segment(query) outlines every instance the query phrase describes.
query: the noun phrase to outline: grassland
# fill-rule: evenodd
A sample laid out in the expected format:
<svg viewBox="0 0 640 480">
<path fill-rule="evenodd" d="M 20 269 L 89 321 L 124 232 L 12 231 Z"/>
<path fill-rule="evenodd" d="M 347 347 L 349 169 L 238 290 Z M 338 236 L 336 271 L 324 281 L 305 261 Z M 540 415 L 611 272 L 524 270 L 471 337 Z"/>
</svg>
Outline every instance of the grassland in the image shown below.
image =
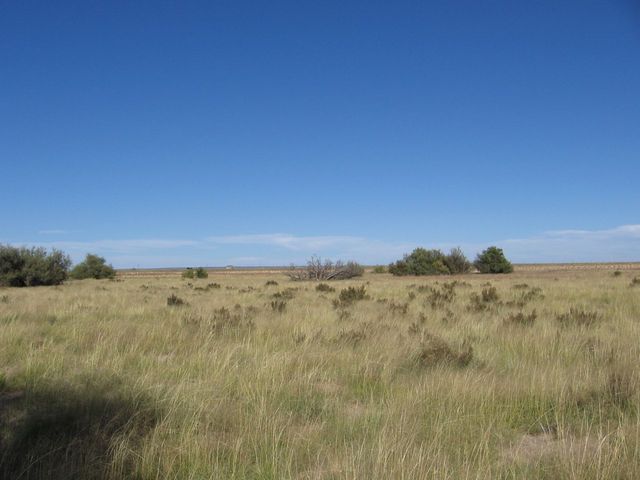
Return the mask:
<svg viewBox="0 0 640 480">
<path fill-rule="evenodd" d="M 368 273 L 358 280 L 330 283 L 336 291 L 316 291 L 316 283 L 292 282 L 280 273 L 213 274 L 207 279 L 186 281 L 176 276 L 128 276 L 112 281 L 70 281 L 62 286 L 0 290 L 0 478 L 273 479 L 488 479 L 499 478 L 640 479 L 640 396 L 638 362 L 640 355 L 640 282 L 631 283 L 640 270 L 560 270 L 517 271 L 509 276 L 469 275 L 452 278 L 396 278 Z M 365 299 L 356 300 L 340 292 L 350 286 L 365 287 Z"/>
</svg>

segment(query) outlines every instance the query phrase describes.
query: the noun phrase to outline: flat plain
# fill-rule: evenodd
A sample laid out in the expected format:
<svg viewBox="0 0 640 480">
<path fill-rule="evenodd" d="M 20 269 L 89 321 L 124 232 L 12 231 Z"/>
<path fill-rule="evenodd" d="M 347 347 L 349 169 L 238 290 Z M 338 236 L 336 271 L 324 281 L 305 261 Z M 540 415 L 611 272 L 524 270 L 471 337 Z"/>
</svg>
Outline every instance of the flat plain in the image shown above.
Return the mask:
<svg viewBox="0 0 640 480">
<path fill-rule="evenodd" d="M 369 272 L 355 280 L 329 282 L 318 290 L 318 283 L 290 281 L 282 272 L 211 272 L 208 279 L 186 280 L 173 273 L 125 274 L 112 281 L 70 281 L 61 286 L 0 290 L 0 478 L 271 479 L 477 479 L 501 478 L 584 479 L 640 479 L 640 393 L 638 363 L 640 356 L 640 279 L 637 263 L 620 268 L 519 268 L 511 275 L 467 275 L 451 277 L 397 277 Z"/>
</svg>

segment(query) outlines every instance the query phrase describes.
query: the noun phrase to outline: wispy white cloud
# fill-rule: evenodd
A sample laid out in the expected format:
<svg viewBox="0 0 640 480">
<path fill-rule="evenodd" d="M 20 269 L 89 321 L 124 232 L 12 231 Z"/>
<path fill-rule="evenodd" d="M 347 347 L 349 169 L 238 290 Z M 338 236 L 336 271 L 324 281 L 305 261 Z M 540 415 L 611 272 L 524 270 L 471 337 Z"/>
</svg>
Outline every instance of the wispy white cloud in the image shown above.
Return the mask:
<svg viewBox="0 0 640 480">
<path fill-rule="evenodd" d="M 360 244 L 368 240 L 361 237 L 345 236 L 298 236 L 282 233 L 275 233 L 271 234 L 258 234 L 219 236 L 210 237 L 205 240 L 215 244 L 256 245 L 276 246 L 295 251 L 300 251 L 319 250 Z"/>
<path fill-rule="evenodd" d="M 627 261 L 640 261 L 640 225 L 630 224 L 609 229 L 595 230 L 563 230 L 549 231 L 537 236 L 518 239 L 507 239 L 500 243 L 508 254 L 516 261 L 521 262 L 581 262 L 600 261 L 604 262 Z"/>
<path fill-rule="evenodd" d="M 40 235 L 65 235 L 69 233 L 69 231 L 61 229 L 42 229 L 44 230 L 39 230 L 37 233 Z"/>
</svg>

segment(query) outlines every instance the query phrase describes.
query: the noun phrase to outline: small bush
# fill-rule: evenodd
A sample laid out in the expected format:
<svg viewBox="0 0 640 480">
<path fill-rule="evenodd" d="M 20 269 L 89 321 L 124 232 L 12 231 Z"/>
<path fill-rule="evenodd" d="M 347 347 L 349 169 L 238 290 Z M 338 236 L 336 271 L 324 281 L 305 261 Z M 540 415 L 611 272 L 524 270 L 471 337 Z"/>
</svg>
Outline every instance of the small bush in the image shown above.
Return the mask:
<svg viewBox="0 0 640 480">
<path fill-rule="evenodd" d="M 601 316 L 598 312 L 585 310 L 572 307 L 568 310 L 570 311 L 556 316 L 557 321 L 564 327 L 573 326 L 583 326 L 587 327 L 595 325 L 601 321 Z"/>
<path fill-rule="evenodd" d="M 372 272 L 376 274 L 382 274 L 387 273 L 387 270 L 385 266 L 379 265 L 373 268 Z"/>
<path fill-rule="evenodd" d="M 508 261 L 503 252 L 503 250 L 494 246 L 492 246 L 479 253 L 474 263 L 479 272 L 484 274 L 491 273 L 510 273 L 514 270 L 512 264 Z"/>
<path fill-rule="evenodd" d="M 185 304 L 185 301 L 173 293 L 172 295 L 167 298 L 167 305 L 170 306 L 181 306 Z"/>
<path fill-rule="evenodd" d="M 619 270 L 617 270 L 613 272 L 612 276 L 617 277 L 621 276 L 622 274 L 623 273 Z"/>
<path fill-rule="evenodd" d="M 9 303 L 9 296 L 7 295 L 4 295 L 0 296 L 0 303 L 4 303 L 5 304 Z"/>
<path fill-rule="evenodd" d="M 221 285 L 217 283 L 213 282 L 215 283 L 211 283 L 207 284 L 206 288 L 207 290 L 216 289 L 220 289 L 221 287 Z"/>
<path fill-rule="evenodd" d="M 295 293 L 297 289 L 292 288 L 288 288 L 282 291 L 278 292 L 277 292 L 272 295 L 272 298 L 277 299 L 286 300 L 290 300 L 294 298 L 295 297 Z"/>
<path fill-rule="evenodd" d="M 315 290 L 321 292 L 329 293 L 330 292 L 334 292 L 335 290 L 335 288 L 334 288 L 329 285 L 324 283 L 321 283 L 316 286 Z"/>
<path fill-rule="evenodd" d="M 189 279 L 194 279 L 198 278 L 199 279 L 208 278 L 208 273 L 203 267 L 191 268 L 190 267 L 182 272 L 182 278 Z"/>
<path fill-rule="evenodd" d="M 634 287 L 640 285 L 640 277 L 635 277 L 631 280 L 630 285 L 630 287 Z"/>
<path fill-rule="evenodd" d="M 453 348 L 441 338 L 434 335 L 426 335 L 418 351 L 415 355 L 415 359 L 418 364 L 422 366 L 431 367 L 439 365 L 447 365 L 459 367 L 464 367 L 469 365 L 473 358 L 473 349 L 471 345 L 463 343 L 461 349 L 457 350 Z"/>
<path fill-rule="evenodd" d="M 274 280 L 268 280 L 265 284 L 265 286 L 278 286 L 278 282 Z"/>
<path fill-rule="evenodd" d="M 43 248 L 19 248 L 0 244 L 0 286 L 11 287 L 19 287 L 53 285 L 60 285 L 67 277 L 71 261 L 69 256 L 55 249 L 50 252 Z"/>
<path fill-rule="evenodd" d="M 511 314 L 502 322 L 506 325 L 512 325 L 529 326 L 533 324 L 537 318 L 537 313 L 534 309 L 529 315 L 522 313 L 524 312 L 519 312 L 515 314 Z"/>
<path fill-rule="evenodd" d="M 272 301 L 270 305 L 273 311 L 280 313 L 283 313 L 286 308 L 287 304 L 287 300 L 277 299 Z"/>
<path fill-rule="evenodd" d="M 363 284 L 361 287 L 355 287 L 351 286 L 345 289 L 341 290 L 338 299 L 340 303 L 344 305 L 353 303 L 354 302 L 367 299 L 369 298 L 366 292 L 366 288 Z"/>
<path fill-rule="evenodd" d="M 471 302 L 468 308 L 469 310 L 478 312 L 487 310 L 492 307 L 500 304 L 499 297 L 496 288 L 492 286 L 484 287 L 479 295 L 475 293 L 471 295 Z"/>
<path fill-rule="evenodd" d="M 455 297 L 455 283 L 444 283 L 440 289 L 428 287 L 429 292 L 430 292 L 427 298 L 427 302 L 431 307 L 433 309 L 439 309 L 443 308 L 454 301 Z"/>
<path fill-rule="evenodd" d="M 113 279 L 116 275 L 115 269 L 111 265 L 107 264 L 104 258 L 94 254 L 87 254 L 84 261 L 75 266 L 70 273 L 70 277 L 74 279 L 86 279 L 90 278 L 97 279 Z"/>
</svg>

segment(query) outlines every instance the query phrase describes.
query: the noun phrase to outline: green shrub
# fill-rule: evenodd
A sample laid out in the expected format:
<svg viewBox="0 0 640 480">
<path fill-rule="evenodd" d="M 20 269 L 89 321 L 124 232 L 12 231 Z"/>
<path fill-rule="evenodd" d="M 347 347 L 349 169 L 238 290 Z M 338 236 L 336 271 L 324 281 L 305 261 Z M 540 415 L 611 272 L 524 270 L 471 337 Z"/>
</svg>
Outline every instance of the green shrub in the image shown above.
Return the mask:
<svg viewBox="0 0 640 480">
<path fill-rule="evenodd" d="M 387 270 L 385 266 L 381 265 L 378 265 L 373 268 L 372 272 L 376 274 L 382 274 L 387 272 Z"/>
<path fill-rule="evenodd" d="M 405 255 L 403 259 L 389 265 L 388 271 L 395 275 L 429 275 L 446 274 L 451 273 L 445 262 L 445 255 L 439 250 L 435 249 L 429 250 L 418 247 L 410 255 Z"/>
<path fill-rule="evenodd" d="M 389 273 L 396 275 L 427 275 L 458 274 L 470 272 L 472 266 L 460 248 L 453 248 L 448 255 L 437 249 L 428 250 L 420 247 L 415 249 L 412 253 L 403 257 L 403 259 L 389 265 L 388 269 Z"/>
<path fill-rule="evenodd" d="M 204 278 L 208 278 L 208 273 L 203 267 L 199 267 L 194 269 L 189 267 L 182 273 L 182 278 L 189 279 L 200 278 L 200 279 Z"/>
<path fill-rule="evenodd" d="M 472 266 L 471 262 L 467 258 L 459 247 L 451 249 L 449 254 L 445 256 L 444 262 L 448 269 L 451 274 L 462 274 L 467 273 L 471 270 Z"/>
<path fill-rule="evenodd" d="M 49 254 L 45 248 L 38 247 L 28 248 L 24 247 L 18 248 L 7 245 L 0 245 L 0 286 L 18 287 L 48 285 L 60 285 L 67 277 L 71 261 L 69 256 L 60 251 L 53 249 Z"/>
<path fill-rule="evenodd" d="M 104 258 L 93 254 L 87 254 L 84 261 L 75 266 L 70 273 L 70 277 L 74 279 L 85 279 L 89 278 L 100 279 L 110 279 L 115 278 L 116 273 L 113 267 L 107 264 Z"/>
<path fill-rule="evenodd" d="M 502 249 L 494 246 L 490 246 L 478 255 L 474 263 L 474 265 L 480 273 L 511 273 L 513 270 L 513 266 L 507 259 L 504 254 Z"/>
</svg>

